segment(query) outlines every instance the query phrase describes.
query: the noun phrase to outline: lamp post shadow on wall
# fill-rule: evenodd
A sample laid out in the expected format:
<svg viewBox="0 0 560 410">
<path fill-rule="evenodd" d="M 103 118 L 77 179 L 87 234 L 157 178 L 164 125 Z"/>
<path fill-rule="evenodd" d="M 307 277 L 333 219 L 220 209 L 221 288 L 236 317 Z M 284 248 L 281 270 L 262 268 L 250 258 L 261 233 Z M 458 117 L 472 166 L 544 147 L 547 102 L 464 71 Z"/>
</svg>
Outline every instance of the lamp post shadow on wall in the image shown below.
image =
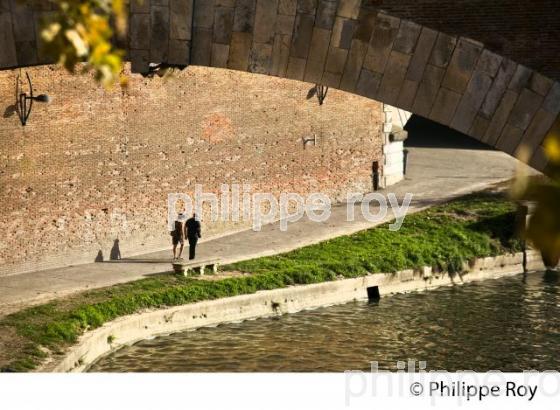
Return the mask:
<svg viewBox="0 0 560 410">
<path fill-rule="evenodd" d="M 307 95 L 308 100 L 316 96 L 320 105 L 323 105 L 329 90 L 329 87 L 320 84 L 316 84 L 315 86 L 310 89 Z"/>
<path fill-rule="evenodd" d="M 320 84 L 315 84 L 308 92 L 306 99 L 309 100 L 316 96 L 320 107 L 323 105 L 327 95 L 329 88 Z M 305 150 L 308 144 L 312 144 L 313 146 L 317 146 L 318 142 L 317 134 L 314 134 L 310 137 L 302 137 L 303 146 Z M 323 138 L 323 133 L 322 114 L 321 116 L 321 124 L 320 137 Z M 322 111 L 319 112 L 322 113 Z"/>
</svg>

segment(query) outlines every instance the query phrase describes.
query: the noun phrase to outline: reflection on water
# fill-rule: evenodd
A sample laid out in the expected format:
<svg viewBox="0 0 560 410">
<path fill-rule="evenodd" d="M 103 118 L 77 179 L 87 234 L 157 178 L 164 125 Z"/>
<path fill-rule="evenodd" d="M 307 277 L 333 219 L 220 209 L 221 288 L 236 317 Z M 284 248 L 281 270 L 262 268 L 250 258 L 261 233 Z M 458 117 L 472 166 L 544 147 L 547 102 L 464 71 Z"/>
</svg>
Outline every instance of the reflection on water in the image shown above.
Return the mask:
<svg viewBox="0 0 560 410">
<path fill-rule="evenodd" d="M 278 317 L 202 329 L 149 340 L 124 348 L 101 360 L 92 367 L 91 371 L 140 372 L 273 371 L 324 371 L 369 370 L 371 361 L 378 361 L 380 368 L 395 370 L 397 361 L 410 359 L 427 362 L 429 369 L 488 371 L 492 369 L 507 371 L 560 369 L 560 295 L 558 277 L 545 277 L 540 273 L 442 288 L 432 291 L 387 297 L 374 304 L 358 302 Z"/>
</svg>

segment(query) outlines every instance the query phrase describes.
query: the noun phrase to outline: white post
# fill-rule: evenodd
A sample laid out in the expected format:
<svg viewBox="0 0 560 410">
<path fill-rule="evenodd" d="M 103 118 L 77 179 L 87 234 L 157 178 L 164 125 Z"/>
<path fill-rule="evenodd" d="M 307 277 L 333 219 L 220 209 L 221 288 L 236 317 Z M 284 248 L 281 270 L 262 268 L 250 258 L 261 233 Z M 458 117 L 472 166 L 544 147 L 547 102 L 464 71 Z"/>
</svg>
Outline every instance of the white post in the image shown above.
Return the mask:
<svg viewBox="0 0 560 410">
<path fill-rule="evenodd" d="M 383 164 L 382 177 L 380 183 L 383 188 L 385 188 L 398 182 L 404 179 L 404 146 L 403 141 L 390 142 L 390 135 L 393 130 L 393 116 L 396 109 L 383 103 L 384 120 L 383 127 Z"/>
</svg>

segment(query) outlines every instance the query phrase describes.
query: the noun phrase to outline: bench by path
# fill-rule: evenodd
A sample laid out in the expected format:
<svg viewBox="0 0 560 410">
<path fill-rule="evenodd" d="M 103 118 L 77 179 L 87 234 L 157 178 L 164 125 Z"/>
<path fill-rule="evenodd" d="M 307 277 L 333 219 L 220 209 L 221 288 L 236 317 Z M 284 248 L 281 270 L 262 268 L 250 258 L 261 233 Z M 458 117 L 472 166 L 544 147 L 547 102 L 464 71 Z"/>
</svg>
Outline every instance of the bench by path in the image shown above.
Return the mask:
<svg viewBox="0 0 560 410">
<path fill-rule="evenodd" d="M 194 261 L 174 260 L 172 263 L 174 273 L 186 276 L 191 272 L 201 275 L 204 275 L 207 268 L 211 270 L 213 274 L 217 274 L 219 265 L 221 264 L 221 258 L 213 258 L 200 261 Z"/>
</svg>

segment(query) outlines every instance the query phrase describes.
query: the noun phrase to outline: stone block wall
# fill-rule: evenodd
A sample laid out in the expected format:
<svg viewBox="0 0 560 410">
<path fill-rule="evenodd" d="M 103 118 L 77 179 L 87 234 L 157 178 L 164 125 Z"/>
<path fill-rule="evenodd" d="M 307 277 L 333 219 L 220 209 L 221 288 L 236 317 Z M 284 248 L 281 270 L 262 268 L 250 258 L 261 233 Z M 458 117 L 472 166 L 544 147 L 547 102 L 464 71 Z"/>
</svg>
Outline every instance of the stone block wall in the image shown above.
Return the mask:
<svg viewBox="0 0 560 410">
<path fill-rule="evenodd" d="M 516 0 L 366 0 L 388 13 L 451 35 L 470 37 L 485 44 L 488 49 L 512 60 L 525 65 L 551 78 L 560 79 L 560 52 L 559 48 L 560 26 L 558 19 L 560 12 L 560 3 L 556 0 L 534 0 L 530 1 Z"/>
<path fill-rule="evenodd" d="M 227 46 L 234 40 L 238 57 L 248 55 L 243 46 L 253 40 L 246 35 L 256 29 L 260 52 L 269 52 L 265 44 L 283 49 L 281 58 L 288 52 L 293 22 L 297 20 L 299 39 L 299 52 L 302 57 L 304 38 L 313 38 L 318 44 L 326 32 L 318 30 L 314 33 L 309 26 L 316 15 L 319 29 L 328 30 L 334 24 L 339 45 L 350 45 L 356 25 L 339 18 L 356 18 L 355 11 L 360 7 L 374 11 L 385 10 L 388 14 L 413 22 L 409 24 L 417 33 L 420 25 L 455 36 L 469 37 L 484 43 L 490 50 L 557 80 L 560 79 L 560 27 L 557 22 L 560 11 L 560 2 L 553 0 L 368 0 L 130 0 L 131 28 L 128 45 L 134 61 L 156 59 L 174 61 L 179 64 L 187 61 L 193 29 L 201 41 L 200 45 L 207 44 L 214 50 L 215 63 L 228 56 Z M 0 0 L 0 63 L 0 67 L 14 67 L 48 63 L 48 56 L 41 53 L 40 20 L 56 9 L 50 0 L 17 1 L 13 0 Z M 331 57 L 331 64 L 337 66 L 343 53 L 339 51 Z M 323 48 L 314 50 L 316 63 L 327 50 Z M 413 37 L 400 37 L 399 43 L 405 46 Z M 215 25 L 220 28 L 221 35 L 215 35 L 211 29 Z M 337 18 L 333 18 L 339 3 L 342 3 Z M 276 20 L 271 12 L 276 9 L 280 17 Z M 198 8 L 193 15 L 193 1 Z M 350 47 L 339 47 L 346 51 Z"/>
<path fill-rule="evenodd" d="M 321 108 L 316 99 L 305 100 L 311 84 L 225 70 L 191 67 L 170 77 L 148 79 L 131 73 L 129 89 L 104 90 L 88 75 L 71 75 L 56 66 L 28 68 L 36 94 L 47 93 L 53 98 L 50 105 L 35 103 L 27 126 L 23 127 L 13 109 L 15 85 L 18 70 L 0 71 L 0 99 L 2 103 L 0 127 L 0 275 L 93 261 L 101 254 L 108 260 L 116 238 L 123 257 L 168 247 L 167 214 L 167 195 L 172 192 L 193 193 L 195 184 L 202 184 L 205 192 L 219 193 L 221 184 L 250 183 L 254 192 L 300 192 L 324 192 L 335 200 L 344 198 L 347 191 L 364 192 L 372 190 L 372 161 L 382 162 L 382 109 L 380 103 L 332 89 Z M 205 238 L 249 227 L 246 223 L 206 223 Z M 304 150 L 303 139 L 317 135 L 317 145 L 308 144 Z"/>
<path fill-rule="evenodd" d="M 384 162 L 382 168 L 382 178 L 381 182 L 382 186 L 388 186 L 393 185 L 404 179 L 405 175 L 405 163 L 404 140 L 392 141 L 392 134 L 407 132 L 403 130 L 412 114 L 411 113 L 388 105 L 383 105 L 384 117 L 384 135 L 383 156 Z"/>
<path fill-rule="evenodd" d="M 133 71 L 140 72 L 145 72 L 150 62 L 164 62 L 176 65 L 189 65 L 191 50 L 191 42 L 193 26 L 193 0 L 143 0 L 142 2 L 130 1 L 130 9 L 128 47 L 128 58 L 132 63 Z"/>
<path fill-rule="evenodd" d="M 380 10 L 384 2 L 364 0 L 246 0 L 234 1 L 194 1 L 194 22 L 202 27 L 193 29 L 190 64 L 222 67 L 324 84 L 386 103 L 441 123 L 514 156 L 523 144 L 534 151 L 528 163 L 538 170 L 545 170 L 547 163 L 542 147 L 543 139 L 557 119 L 560 108 L 560 84 L 538 72 L 493 51 L 482 43 L 461 35 L 456 36 L 416 23 L 412 15 L 409 20 Z M 223 13 L 233 16 L 233 24 L 220 24 Z"/>
<path fill-rule="evenodd" d="M 528 146 L 533 152 L 528 163 L 539 171 L 546 171 L 547 161 L 542 145 L 549 131 L 560 123 L 560 84 L 558 80 L 558 25 L 556 21 L 558 2 L 551 0 L 527 1 L 351 0 L 145 0 L 140 4 L 132 1 L 128 43 L 128 57 L 135 72 L 147 72 L 150 63 L 208 66 L 238 70 L 322 84 L 380 101 L 441 123 L 511 155 L 517 155 L 521 146 Z M 15 5 L 14 0 L 1 0 L 0 5 L 0 69 L 42 63 L 40 41 L 37 36 L 38 24 L 30 22 L 49 12 L 47 0 L 40 0 L 35 8 Z M 502 47 L 495 39 L 503 35 Z"/>
</svg>

